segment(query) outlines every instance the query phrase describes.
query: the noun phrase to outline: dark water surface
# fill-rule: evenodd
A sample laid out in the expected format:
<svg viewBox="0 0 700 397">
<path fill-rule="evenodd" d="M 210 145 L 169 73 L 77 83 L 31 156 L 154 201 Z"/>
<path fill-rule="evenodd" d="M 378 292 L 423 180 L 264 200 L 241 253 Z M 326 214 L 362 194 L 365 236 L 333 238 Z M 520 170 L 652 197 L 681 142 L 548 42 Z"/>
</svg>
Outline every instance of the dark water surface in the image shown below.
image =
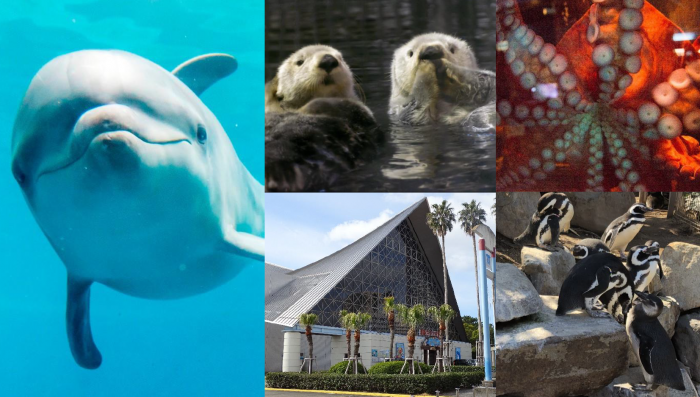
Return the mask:
<svg viewBox="0 0 700 397">
<path fill-rule="evenodd" d="M 423 190 L 480 191 L 495 191 L 495 134 L 473 133 L 460 127 L 437 126 L 415 127 L 394 125 L 390 123 L 387 111 L 390 93 L 390 68 L 394 50 L 419 34 L 430 32 L 441 32 L 466 40 L 472 47 L 483 69 L 495 71 L 495 0 L 391 0 L 387 1 L 367 0 L 332 1 L 328 0 L 266 0 L 266 47 L 265 73 L 266 81 L 273 78 L 280 63 L 299 48 L 312 44 L 325 44 L 337 48 L 351 68 L 366 97 L 366 102 L 387 134 L 387 143 L 379 156 L 368 164 L 344 176 L 333 189 L 340 191 L 419 191 Z"/>
</svg>

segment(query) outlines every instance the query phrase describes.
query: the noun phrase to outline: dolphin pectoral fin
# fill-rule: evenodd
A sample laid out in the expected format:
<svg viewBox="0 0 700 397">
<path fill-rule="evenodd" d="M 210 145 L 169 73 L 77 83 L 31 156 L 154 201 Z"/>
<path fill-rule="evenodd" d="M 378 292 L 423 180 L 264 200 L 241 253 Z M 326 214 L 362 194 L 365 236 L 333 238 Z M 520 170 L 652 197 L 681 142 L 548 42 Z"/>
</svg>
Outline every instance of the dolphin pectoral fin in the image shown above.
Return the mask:
<svg viewBox="0 0 700 397">
<path fill-rule="evenodd" d="M 67 331 L 70 348 L 75 361 L 82 367 L 88 369 L 96 369 L 101 365 L 102 357 L 93 340 L 91 331 L 89 310 L 90 288 L 92 281 L 76 278 L 69 275 L 68 278 L 67 299 L 66 320 Z"/>
<path fill-rule="evenodd" d="M 237 61 L 234 57 L 227 54 L 206 54 L 191 59 L 183 63 L 173 70 L 172 73 L 193 91 L 196 95 L 200 96 L 203 92 L 216 82 L 221 79 L 233 73 L 237 68 Z"/>
<path fill-rule="evenodd" d="M 225 234 L 223 242 L 224 250 L 242 256 L 257 260 L 264 261 L 264 238 L 247 233 L 234 230 L 233 228 L 229 228 Z"/>
</svg>

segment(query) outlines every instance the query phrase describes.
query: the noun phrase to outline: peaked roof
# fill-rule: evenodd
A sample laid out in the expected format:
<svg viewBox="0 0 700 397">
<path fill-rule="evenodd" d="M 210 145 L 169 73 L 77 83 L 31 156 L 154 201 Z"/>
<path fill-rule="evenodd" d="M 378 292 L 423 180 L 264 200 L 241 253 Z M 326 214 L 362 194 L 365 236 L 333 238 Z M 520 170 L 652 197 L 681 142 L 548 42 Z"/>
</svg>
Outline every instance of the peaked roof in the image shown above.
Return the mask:
<svg viewBox="0 0 700 397">
<path fill-rule="evenodd" d="M 409 221 L 415 232 L 437 282 L 441 289 L 439 296 L 443 295 L 442 253 L 439 241 L 426 224 L 426 216 L 430 209 L 427 198 L 423 198 L 368 234 L 338 251 L 326 257 L 299 269 L 282 273 L 282 267 L 266 263 L 266 282 L 265 321 L 291 327 L 297 324 L 300 315 L 309 311 L 325 296 L 395 228 L 405 220 Z M 448 302 L 457 312 L 455 319 L 461 324 L 461 317 L 448 274 Z M 291 279 L 280 287 L 268 290 L 268 285 L 279 284 L 273 281 L 280 276 Z M 466 335 L 463 326 L 458 326 L 459 339 L 466 340 Z"/>
</svg>

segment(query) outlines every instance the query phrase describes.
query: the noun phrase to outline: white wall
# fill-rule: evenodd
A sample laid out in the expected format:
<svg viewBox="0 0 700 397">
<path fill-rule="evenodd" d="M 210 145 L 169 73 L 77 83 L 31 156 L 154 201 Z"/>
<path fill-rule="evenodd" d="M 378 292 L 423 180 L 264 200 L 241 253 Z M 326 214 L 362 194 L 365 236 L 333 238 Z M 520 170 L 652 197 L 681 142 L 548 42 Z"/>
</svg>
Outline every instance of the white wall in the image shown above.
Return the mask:
<svg viewBox="0 0 700 397">
<path fill-rule="evenodd" d="M 275 371 L 298 372 L 302 362 L 300 358 L 302 353 L 306 356 L 309 353 L 305 335 L 298 332 L 282 332 L 283 327 L 266 323 L 266 363 L 265 368 L 266 372 Z M 314 335 L 314 354 L 316 358 L 314 365 L 314 370 L 327 370 L 333 365 L 342 361 L 347 351 L 347 347 L 345 335 Z M 361 334 L 360 352 L 362 363 L 368 368 L 379 362 L 384 362 L 383 353 L 388 352 L 390 344 L 390 335 L 386 333 L 366 333 Z M 471 358 L 471 347 L 470 343 L 453 341 L 451 347 L 450 357 L 455 357 L 455 348 L 460 347 L 463 360 Z M 421 363 L 424 355 L 420 345 L 424 338 L 417 337 L 414 358 Z M 394 343 L 403 343 L 406 355 L 408 351 L 408 342 L 406 336 L 396 334 Z M 351 337 L 351 348 L 354 352 L 354 332 Z M 372 357 L 372 350 L 377 350 L 377 357 Z"/>
</svg>

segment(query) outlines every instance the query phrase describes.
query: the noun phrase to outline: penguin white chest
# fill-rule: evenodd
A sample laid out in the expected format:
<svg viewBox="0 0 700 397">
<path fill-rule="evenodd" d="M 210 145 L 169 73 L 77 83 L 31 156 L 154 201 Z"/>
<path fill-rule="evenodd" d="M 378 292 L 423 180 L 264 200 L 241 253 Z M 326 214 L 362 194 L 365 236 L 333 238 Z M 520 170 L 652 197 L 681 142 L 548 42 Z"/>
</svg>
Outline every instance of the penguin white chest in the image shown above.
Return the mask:
<svg viewBox="0 0 700 397">
<path fill-rule="evenodd" d="M 620 231 L 617 235 L 610 248 L 612 252 L 613 251 L 624 251 L 629 243 L 638 233 L 642 226 L 642 223 L 635 223 Z"/>
<path fill-rule="evenodd" d="M 545 223 L 538 228 L 538 230 L 536 238 L 536 242 L 538 246 L 548 245 L 552 240 L 551 230 L 547 224 Z"/>
<path fill-rule="evenodd" d="M 568 200 L 564 206 L 567 210 L 567 211 L 563 216 L 560 221 L 561 229 L 562 232 L 567 232 L 570 228 L 570 224 L 572 219 L 574 215 L 574 210 L 573 206 Z"/>
</svg>

